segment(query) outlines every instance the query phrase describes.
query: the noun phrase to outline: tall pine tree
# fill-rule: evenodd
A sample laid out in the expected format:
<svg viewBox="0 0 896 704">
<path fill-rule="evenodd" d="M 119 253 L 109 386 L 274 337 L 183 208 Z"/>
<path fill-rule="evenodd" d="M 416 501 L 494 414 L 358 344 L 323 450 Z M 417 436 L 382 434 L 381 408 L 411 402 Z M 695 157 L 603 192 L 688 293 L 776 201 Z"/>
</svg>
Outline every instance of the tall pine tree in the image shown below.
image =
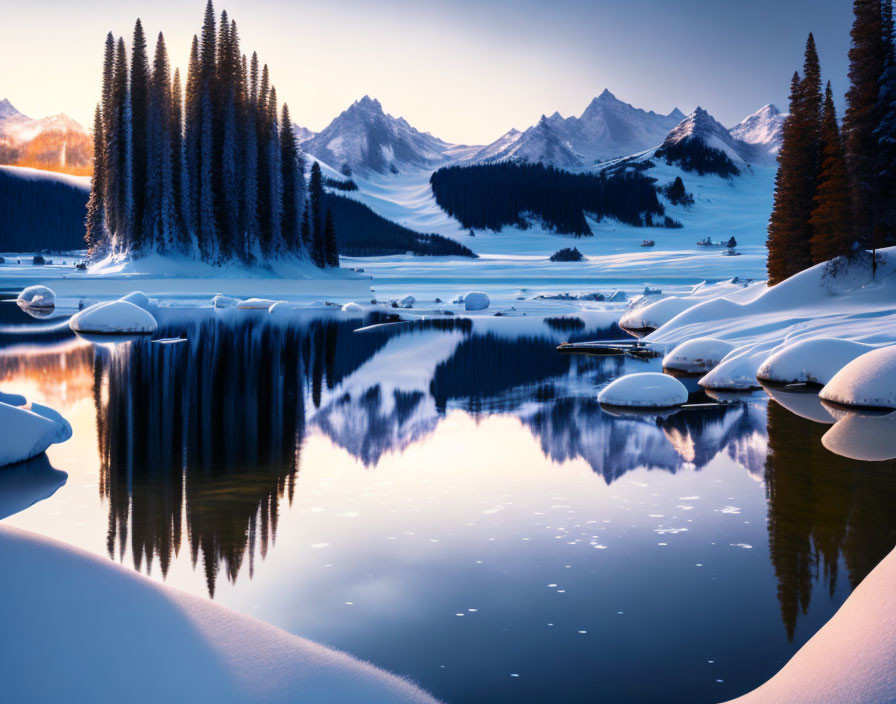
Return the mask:
<svg viewBox="0 0 896 704">
<path fill-rule="evenodd" d="M 94 169 L 91 181 L 91 189 L 87 205 L 86 228 L 85 238 L 89 259 L 96 259 L 104 252 L 106 243 L 104 200 L 105 193 L 104 184 L 105 173 L 104 158 L 104 146 L 103 124 L 101 106 L 97 105 L 95 111 L 93 131 L 94 143 Z"/>
<path fill-rule="evenodd" d="M 323 187 L 321 170 L 318 161 L 312 164 L 310 177 L 309 192 L 312 246 L 311 254 L 313 263 L 320 268 L 326 267 L 326 253 L 322 219 L 321 220 L 322 211 Z"/>
<path fill-rule="evenodd" d="M 304 177 L 300 170 L 299 153 L 296 138 L 290 116 L 288 106 L 284 104 L 282 110 L 282 115 L 280 131 L 280 158 L 282 175 L 283 203 L 282 234 L 285 245 L 288 251 L 298 251 L 301 245 L 300 222 L 301 198 L 301 190 L 300 183 Z"/>
<path fill-rule="evenodd" d="M 813 233 L 811 248 L 813 263 L 818 263 L 851 253 L 852 242 L 850 188 L 840 137 L 831 86 L 828 82 L 824 103 L 822 137 L 823 160 L 814 201 L 815 205 L 811 218 Z"/>
<path fill-rule="evenodd" d="M 842 135 L 852 187 L 852 220 L 854 237 L 864 246 L 871 245 L 877 213 L 876 191 L 878 167 L 876 162 L 877 142 L 874 134 L 880 120 L 878 106 L 879 84 L 884 71 L 886 58 L 883 35 L 881 0 L 854 0 L 854 21 L 851 31 L 852 44 L 849 53 L 849 76 L 851 84 L 846 96 L 847 105 L 842 126 Z"/>
<path fill-rule="evenodd" d="M 325 262 L 327 267 L 339 268 L 339 257 L 337 239 L 331 211 L 327 207 L 324 229 Z"/>
<path fill-rule="evenodd" d="M 130 118 L 133 203 L 132 246 L 139 251 L 145 244 L 145 237 L 143 231 L 143 216 L 147 191 L 148 165 L 147 150 L 149 97 L 150 72 L 148 63 L 146 41 L 141 21 L 137 19 L 133 33 L 130 84 Z"/>
<path fill-rule="evenodd" d="M 875 200 L 877 204 L 874 230 L 878 235 L 872 243 L 881 246 L 896 245 L 896 39 L 894 35 L 893 7 L 890 0 L 883 0 L 882 9 L 882 34 L 884 57 L 884 67 L 880 82 L 878 96 L 878 108 L 879 118 L 874 136 L 877 144 L 876 159 L 877 181 L 875 191 Z"/>
</svg>

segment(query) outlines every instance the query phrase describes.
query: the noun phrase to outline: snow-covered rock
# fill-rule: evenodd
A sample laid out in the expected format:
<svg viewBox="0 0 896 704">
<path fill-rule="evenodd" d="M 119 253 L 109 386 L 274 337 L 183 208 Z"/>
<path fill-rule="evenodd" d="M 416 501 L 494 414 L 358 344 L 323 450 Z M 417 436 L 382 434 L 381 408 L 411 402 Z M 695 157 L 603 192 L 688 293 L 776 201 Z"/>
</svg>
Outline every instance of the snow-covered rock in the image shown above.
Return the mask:
<svg viewBox="0 0 896 704">
<path fill-rule="evenodd" d="M 411 295 L 407 295 L 398 301 L 398 307 L 409 309 L 413 307 L 416 301 L 415 297 Z"/>
<path fill-rule="evenodd" d="M 606 300 L 609 302 L 624 302 L 628 300 L 627 294 L 624 291 L 616 289 Z"/>
<path fill-rule="evenodd" d="M 678 379 L 665 374 L 653 372 L 645 372 L 627 375 L 616 379 L 599 392 L 598 401 L 602 404 L 618 406 L 645 408 L 666 408 L 681 405 L 688 400 L 688 390 Z"/>
<path fill-rule="evenodd" d="M 477 291 L 473 291 L 466 293 L 463 297 L 463 301 L 466 311 L 475 311 L 487 309 L 490 305 L 490 301 L 489 297 L 486 293 Z"/>
<path fill-rule="evenodd" d="M 261 298 L 253 298 L 255 297 L 240 301 L 237 305 L 237 308 L 241 310 L 269 310 L 277 301 Z"/>
<path fill-rule="evenodd" d="M 149 310 L 150 306 L 150 299 L 143 291 L 135 291 L 122 297 L 120 300 L 132 303 L 137 306 L 145 310 Z"/>
<path fill-rule="evenodd" d="M 361 305 L 355 302 L 350 302 L 343 305 L 341 309 L 343 312 L 352 313 L 363 313 L 364 311 Z"/>
<path fill-rule="evenodd" d="M 728 704 L 806 704 L 845 702 L 861 703 L 892 702 L 896 700 L 896 614 L 896 549 L 877 565 L 860 583 L 837 612 L 789 661 L 780 671 L 764 684 Z"/>
<path fill-rule="evenodd" d="M 811 337 L 799 340 L 776 351 L 761 364 L 757 372 L 757 378 L 762 381 L 768 381 L 782 383 L 813 383 L 823 385 L 827 384 L 839 370 L 854 359 L 873 349 L 872 346 L 848 340 L 824 337 Z"/>
<path fill-rule="evenodd" d="M 700 337 L 681 343 L 665 356 L 662 363 L 664 368 L 687 373 L 705 373 L 716 367 L 727 354 L 731 352 L 734 347 L 731 343 L 711 337 Z"/>
<path fill-rule="evenodd" d="M 23 407 L 0 403 L 0 466 L 24 461 L 42 453 L 52 444 L 66 440 L 71 437 L 71 427 L 58 413 L 42 406 L 29 410 Z"/>
<path fill-rule="evenodd" d="M 214 308 L 219 309 L 235 308 L 241 303 L 240 299 L 219 293 L 212 298 L 212 304 Z"/>
<path fill-rule="evenodd" d="M 43 285 L 33 285 L 22 290 L 17 299 L 18 304 L 23 307 L 38 308 L 53 308 L 55 305 L 55 294 L 53 290 Z"/>
<path fill-rule="evenodd" d="M 766 359 L 769 353 L 770 344 L 753 344 L 736 348 L 723 358 L 721 362 L 698 381 L 699 385 L 704 388 L 722 390 L 746 390 L 760 388 L 756 375 L 760 364 Z"/>
<path fill-rule="evenodd" d="M 154 317 L 147 311 L 130 302 L 119 300 L 100 303 L 91 306 L 74 315 L 69 322 L 71 329 L 77 332 L 108 334 L 124 333 L 147 334 L 153 333 L 157 328 L 157 323 Z"/>
<path fill-rule="evenodd" d="M 824 400 L 848 406 L 873 407 L 896 409 L 896 344 L 873 350 L 858 357 L 840 369 L 822 389 L 819 396 Z"/>
</svg>

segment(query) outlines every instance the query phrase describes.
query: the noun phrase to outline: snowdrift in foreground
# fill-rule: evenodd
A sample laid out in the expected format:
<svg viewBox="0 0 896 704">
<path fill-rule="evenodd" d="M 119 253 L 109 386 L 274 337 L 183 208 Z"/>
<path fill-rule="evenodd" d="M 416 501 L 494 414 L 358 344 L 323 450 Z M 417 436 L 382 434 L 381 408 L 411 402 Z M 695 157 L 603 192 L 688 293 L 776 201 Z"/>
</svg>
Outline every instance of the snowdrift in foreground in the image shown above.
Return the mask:
<svg viewBox="0 0 896 704">
<path fill-rule="evenodd" d="M 896 700 L 896 617 L 896 551 L 893 551 L 863 580 L 829 622 L 808 641 L 775 676 L 755 690 L 733 701 L 739 704 L 805 704 L 823 702 L 891 702 Z"/>
<path fill-rule="evenodd" d="M 52 444 L 67 441 L 72 435 L 71 425 L 57 412 L 45 406 L 33 403 L 30 409 L 21 404 L 13 404 L 0 402 L 0 466 L 21 462 L 41 454 Z M 11 395 L 4 395 L 5 398 L 12 399 Z"/>
<path fill-rule="evenodd" d="M 599 392 L 598 401 L 603 404 L 618 406 L 642 408 L 666 408 L 680 405 L 686 402 L 688 398 L 687 388 L 675 378 L 665 374 L 653 372 L 631 374 L 618 378 Z"/>
<path fill-rule="evenodd" d="M 677 346 L 663 358 L 662 366 L 666 369 L 688 373 L 705 373 L 714 368 L 734 348 L 731 343 L 713 338 L 701 337 L 686 341 Z"/>
<path fill-rule="evenodd" d="M 154 317 L 149 312 L 131 302 L 123 300 L 118 300 L 95 304 L 74 315 L 69 322 L 71 329 L 77 332 L 104 334 L 149 334 L 154 332 L 158 326 Z"/>
<path fill-rule="evenodd" d="M 896 344 L 865 353 L 852 361 L 839 370 L 822 390 L 819 395 L 822 400 L 849 406 L 874 407 L 889 409 L 896 409 Z"/>
<path fill-rule="evenodd" d="M 182 593 L 87 552 L 0 524 L 0 552 L 4 557 L 4 578 L 0 583 L 0 618 L 5 626 L 0 648 L 0 660 L 3 664 L 3 697 L 10 701 L 65 701 L 116 702 L 139 681 L 141 701 L 294 702 L 435 704 L 435 699 L 413 685 L 371 665 L 227 609 L 208 600 Z M 47 643 L 53 643 L 53 658 L 47 654 Z"/>
<path fill-rule="evenodd" d="M 823 337 L 813 337 L 800 340 L 778 350 L 764 361 L 757 370 L 758 380 L 782 383 L 813 383 L 822 385 L 827 384 L 840 369 L 857 357 L 873 349 L 871 346 L 843 339 Z"/>
</svg>

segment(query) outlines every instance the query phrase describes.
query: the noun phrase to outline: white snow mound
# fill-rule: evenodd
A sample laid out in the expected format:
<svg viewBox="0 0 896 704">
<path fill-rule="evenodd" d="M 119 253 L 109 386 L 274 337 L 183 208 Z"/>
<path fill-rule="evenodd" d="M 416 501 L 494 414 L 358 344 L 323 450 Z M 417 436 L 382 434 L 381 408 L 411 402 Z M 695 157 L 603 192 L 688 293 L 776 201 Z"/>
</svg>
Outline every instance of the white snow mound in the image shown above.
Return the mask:
<svg viewBox="0 0 896 704">
<path fill-rule="evenodd" d="M 477 291 L 472 291 L 467 293 L 463 297 L 463 301 L 466 311 L 472 311 L 483 310 L 488 308 L 490 304 L 490 298 L 486 293 Z"/>
<path fill-rule="evenodd" d="M 355 302 L 350 302 L 343 305 L 341 309 L 343 312 L 352 313 L 363 313 L 364 311 L 361 305 Z"/>
<path fill-rule="evenodd" d="M 55 305 L 55 294 L 53 290 L 43 285 L 34 285 L 23 289 L 16 300 L 20 306 L 34 308 L 53 308 Z"/>
<path fill-rule="evenodd" d="M 663 367 L 672 370 L 688 373 L 705 373 L 717 366 L 720 362 L 734 347 L 731 343 L 711 337 L 700 337 L 681 343 L 665 356 L 662 363 Z"/>
<path fill-rule="evenodd" d="M 125 333 L 152 334 L 157 328 L 157 323 L 154 317 L 147 311 L 128 301 L 120 300 L 100 303 L 91 306 L 74 315 L 69 322 L 71 329 L 77 332 L 108 334 Z"/>
<path fill-rule="evenodd" d="M 268 310 L 278 301 L 260 298 L 249 298 L 238 303 L 237 308 L 241 310 Z"/>
<path fill-rule="evenodd" d="M 811 337 L 802 339 L 777 350 L 761 364 L 757 372 L 758 380 L 785 383 L 814 383 L 823 385 L 828 383 L 838 371 L 851 361 L 874 348 L 870 345 L 837 338 L 821 337 Z"/>
<path fill-rule="evenodd" d="M 29 410 L 23 407 L 15 406 L 0 402 L 0 466 L 23 461 L 43 453 L 51 444 L 64 441 L 71 437 L 71 427 L 58 413 L 42 406 Z"/>
<path fill-rule="evenodd" d="M 119 300 L 129 302 L 145 310 L 149 310 L 150 304 L 150 299 L 143 291 L 135 291 L 119 299 Z"/>
<path fill-rule="evenodd" d="M 677 379 L 665 374 L 653 372 L 631 374 L 618 378 L 599 392 L 598 401 L 602 404 L 642 408 L 666 408 L 680 405 L 686 402 L 688 398 L 688 392 L 685 386 Z"/>
<path fill-rule="evenodd" d="M 757 343 L 736 348 L 722 359 L 720 363 L 698 381 L 699 385 L 704 388 L 718 390 L 734 390 L 738 391 L 761 388 L 756 377 L 759 366 L 768 356 L 772 343 Z"/>
<path fill-rule="evenodd" d="M 823 400 L 850 406 L 890 408 L 896 409 L 896 344 L 867 352 L 850 362 L 834 375 L 821 391 L 819 395 Z"/>
</svg>

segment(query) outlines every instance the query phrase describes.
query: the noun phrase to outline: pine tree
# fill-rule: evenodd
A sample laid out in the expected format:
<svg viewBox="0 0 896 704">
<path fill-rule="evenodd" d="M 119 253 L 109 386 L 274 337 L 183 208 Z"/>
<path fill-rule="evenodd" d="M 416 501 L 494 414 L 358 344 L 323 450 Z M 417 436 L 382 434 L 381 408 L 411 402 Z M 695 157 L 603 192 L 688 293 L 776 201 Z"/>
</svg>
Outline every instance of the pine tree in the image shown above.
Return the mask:
<svg viewBox="0 0 896 704">
<path fill-rule="evenodd" d="M 218 151 L 218 166 L 216 171 L 219 175 L 218 187 L 219 199 L 218 219 L 223 255 L 230 256 L 239 249 L 239 207 L 241 193 L 239 171 L 237 167 L 239 159 L 238 147 L 237 100 L 238 61 L 234 53 L 232 30 L 226 11 L 222 11 L 219 28 L 218 45 L 217 80 L 219 99 L 219 112 L 221 124 L 220 145 Z"/>
<path fill-rule="evenodd" d="M 96 259 L 104 251 L 106 242 L 104 202 L 104 179 L 105 175 L 104 160 L 104 145 L 103 124 L 101 108 L 98 104 L 95 110 L 93 134 L 94 140 L 94 169 L 91 181 L 91 190 L 87 205 L 86 229 L 85 238 L 90 259 Z"/>
<path fill-rule="evenodd" d="M 147 173 L 144 190 L 143 235 L 146 245 L 157 252 L 171 249 L 175 245 L 176 208 L 173 178 L 174 167 L 172 162 L 171 97 L 170 69 L 163 34 L 159 32 L 154 56 L 148 103 L 146 149 Z"/>
<path fill-rule="evenodd" d="M 130 233 L 128 226 L 130 163 L 128 139 L 128 99 L 127 92 L 128 70 L 126 50 L 123 39 L 119 38 L 115 50 L 113 70 L 107 110 L 108 118 L 104 126 L 105 146 L 104 162 L 106 169 L 105 185 L 107 194 L 105 210 L 109 229 L 113 239 L 113 247 L 126 249 L 130 243 Z"/>
<path fill-rule="evenodd" d="M 176 234 L 177 243 L 181 251 L 186 251 L 189 241 L 188 233 L 190 220 L 189 211 L 190 207 L 189 182 L 189 175 L 186 162 L 183 116 L 183 104 L 181 83 L 179 69 L 175 69 L 171 93 L 171 110 L 169 130 L 171 135 L 172 184 L 175 201 L 175 212 Z"/>
<path fill-rule="evenodd" d="M 876 159 L 877 143 L 874 132 L 880 121 L 878 106 L 880 80 L 884 72 L 886 59 L 883 35 L 881 0 L 854 0 L 854 21 L 851 31 L 852 44 L 849 53 L 849 76 L 851 84 L 846 96 L 847 106 L 842 125 L 842 139 L 852 186 L 853 224 L 853 236 L 864 246 L 871 245 L 877 209 L 875 194 L 877 169 Z"/>
<path fill-rule="evenodd" d="M 303 175 L 299 171 L 300 162 L 297 143 L 289 113 L 288 105 L 284 104 L 282 110 L 282 115 L 280 133 L 280 156 L 282 176 L 283 196 L 283 209 L 282 234 L 285 246 L 287 251 L 297 252 L 301 249 L 300 219 L 301 199 L 300 183 L 303 179 Z"/>
<path fill-rule="evenodd" d="M 823 147 L 823 161 L 815 198 L 815 206 L 811 219 L 813 230 L 811 245 L 813 263 L 818 263 L 851 253 L 852 234 L 851 229 L 851 209 L 849 181 L 845 164 L 831 87 L 828 82 L 826 92 L 823 113 L 822 143 Z"/>
<path fill-rule="evenodd" d="M 243 189 L 244 193 L 242 212 L 243 212 L 243 227 L 245 238 L 245 256 L 248 260 L 253 248 L 257 246 L 259 237 L 258 204 L 258 153 L 257 108 L 258 68 L 257 55 L 253 52 L 251 74 L 247 88 L 245 122 L 244 126 L 245 152 Z"/>
<path fill-rule="evenodd" d="M 270 217 L 270 227 L 269 240 L 272 252 L 282 248 L 283 187 L 282 182 L 282 171 L 280 157 L 280 151 L 276 89 L 272 87 L 269 96 L 266 121 L 267 125 L 267 146 L 269 175 L 268 180 L 268 193 Z"/>
<path fill-rule="evenodd" d="M 147 132 L 150 76 L 147 54 L 145 36 L 140 19 L 136 20 L 133 35 L 130 83 L 131 143 L 133 205 L 133 245 L 138 252 L 144 245 L 143 220 L 148 172 L 147 147 Z"/>
<path fill-rule="evenodd" d="M 328 207 L 326 214 L 324 229 L 325 262 L 327 267 L 339 268 L 339 256 L 337 240 L 331 211 Z"/>
<path fill-rule="evenodd" d="M 791 83 L 790 102 L 790 113 L 784 121 L 782 128 L 782 140 L 778 155 L 778 168 L 775 180 L 774 204 L 768 227 L 767 251 L 768 249 L 767 266 L 770 284 L 775 285 L 797 272 L 794 256 L 794 244 L 799 241 L 801 228 L 799 215 L 796 207 L 797 199 L 797 186 L 802 166 L 800 162 L 798 146 L 800 138 L 800 131 L 798 108 L 801 92 L 801 83 L 798 73 L 794 73 Z"/>
<path fill-rule="evenodd" d="M 303 211 L 301 229 L 301 236 L 302 242 L 306 250 L 313 256 L 311 232 L 309 216 L 310 207 L 305 207 Z"/>
<path fill-rule="evenodd" d="M 270 200 L 262 195 L 270 193 L 270 159 L 268 145 L 270 133 L 267 108 L 269 96 L 269 73 L 267 65 L 263 66 L 258 92 L 255 97 L 256 105 L 255 115 L 258 152 L 257 165 L 257 187 L 259 196 L 257 200 L 259 236 L 259 240 L 262 250 L 268 253 L 271 240 L 271 223 Z"/>
<path fill-rule="evenodd" d="M 875 232 L 880 234 L 871 244 L 879 246 L 886 246 L 896 244 L 896 38 L 894 38 L 894 24 L 892 3 L 884 0 L 882 6 L 882 33 L 884 52 L 884 67 L 880 82 L 878 97 L 879 120 L 874 135 L 877 144 L 876 163 L 877 182 L 875 192 L 876 209 Z"/>
<path fill-rule="evenodd" d="M 312 260 L 316 266 L 323 268 L 326 264 L 326 254 L 323 228 L 321 220 L 321 215 L 323 191 L 322 176 L 319 162 L 312 163 L 309 187 L 309 191 L 312 246 Z"/>
<path fill-rule="evenodd" d="M 186 80 L 184 116 L 184 152 L 185 156 L 184 185 L 182 196 L 184 201 L 182 206 L 186 223 L 187 237 L 198 237 L 199 227 L 200 144 L 201 130 L 201 94 L 200 90 L 201 74 L 198 37 L 193 35 Z"/>
</svg>

